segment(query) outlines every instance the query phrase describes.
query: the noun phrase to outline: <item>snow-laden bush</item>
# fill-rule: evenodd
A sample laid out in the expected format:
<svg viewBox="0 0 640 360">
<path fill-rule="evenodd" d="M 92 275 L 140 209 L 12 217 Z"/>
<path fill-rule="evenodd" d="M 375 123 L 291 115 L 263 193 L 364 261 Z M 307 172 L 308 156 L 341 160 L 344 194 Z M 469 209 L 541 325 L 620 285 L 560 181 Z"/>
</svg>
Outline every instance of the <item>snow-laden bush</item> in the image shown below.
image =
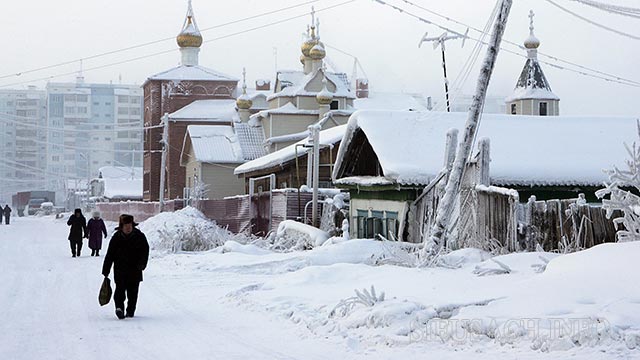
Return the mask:
<svg viewBox="0 0 640 360">
<path fill-rule="evenodd" d="M 269 247 L 269 249 L 275 251 L 290 251 L 309 250 L 315 247 L 320 246 L 326 242 L 329 238 L 329 234 L 312 226 L 304 224 L 291 220 L 285 220 L 279 224 L 273 243 Z"/>
<path fill-rule="evenodd" d="M 640 192 L 640 147 L 634 142 L 631 147 L 624 143 L 630 158 L 625 161 L 627 169 L 619 169 L 617 166 L 610 170 L 606 170 L 609 176 L 610 181 L 605 188 L 597 191 L 596 196 L 602 199 L 603 207 L 606 211 L 607 218 L 611 218 L 615 210 L 622 210 L 623 216 L 612 220 L 618 229 L 617 236 L 617 240 L 621 242 L 628 241 L 635 241 L 640 240 L 640 197 L 623 188 L 633 187 Z M 640 138 L 640 120 L 637 124 L 638 134 Z M 605 195 L 610 195 L 610 199 L 604 199 Z M 621 224 L 624 225 L 624 230 L 619 229 Z"/>
<path fill-rule="evenodd" d="M 174 212 L 164 212 L 148 219 L 140 224 L 140 228 L 146 235 L 152 249 L 155 250 L 172 252 L 189 251 L 205 251 L 222 245 L 226 242 L 232 240 L 241 243 L 247 243 L 250 239 L 245 236 L 240 234 L 236 235 L 225 229 L 220 227 L 213 221 L 207 218 L 198 210 L 192 207 L 188 207 Z"/>
<path fill-rule="evenodd" d="M 384 301 L 385 297 L 385 293 L 383 292 L 378 295 L 376 293 L 374 286 L 372 285 L 369 292 L 366 288 L 361 291 L 355 289 L 356 296 L 351 297 L 341 300 L 334 308 L 329 315 L 331 317 L 338 316 L 343 317 L 350 313 L 357 305 L 362 305 L 367 307 L 371 307 L 375 305 L 380 302 Z"/>
</svg>

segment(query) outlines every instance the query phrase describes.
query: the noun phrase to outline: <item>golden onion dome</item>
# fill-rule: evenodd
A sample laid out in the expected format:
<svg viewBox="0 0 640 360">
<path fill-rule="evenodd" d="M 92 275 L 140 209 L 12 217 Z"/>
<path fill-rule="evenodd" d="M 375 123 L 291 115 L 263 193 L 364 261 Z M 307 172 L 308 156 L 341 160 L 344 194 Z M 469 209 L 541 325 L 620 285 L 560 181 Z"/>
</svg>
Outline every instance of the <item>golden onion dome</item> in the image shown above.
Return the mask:
<svg viewBox="0 0 640 360">
<path fill-rule="evenodd" d="M 319 39 L 316 37 L 315 32 L 315 26 L 312 25 L 310 31 L 311 31 L 308 39 L 302 44 L 301 49 L 303 55 L 307 57 L 311 56 L 310 55 L 310 52 L 313 47 L 319 43 Z"/>
<path fill-rule="evenodd" d="M 236 104 L 239 110 L 240 109 L 244 109 L 242 110 L 250 109 L 253 105 L 252 101 L 249 96 L 245 93 L 236 99 Z"/>
<path fill-rule="evenodd" d="M 324 79 L 323 82 L 323 89 L 319 92 L 317 93 L 316 98 L 317 102 L 321 105 L 330 105 L 334 98 L 333 93 L 328 90 L 326 84 L 326 79 Z"/>
<path fill-rule="evenodd" d="M 177 37 L 177 42 L 178 46 L 182 48 L 187 47 L 199 47 L 202 45 L 203 39 L 197 27 L 194 23 L 192 16 L 188 16 L 185 25 L 183 29 Z"/>
<path fill-rule="evenodd" d="M 306 60 L 306 56 L 305 55 L 301 55 L 300 58 L 300 62 L 304 65 Z"/>
<path fill-rule="evenodd" d="M 540 40 L 532 34 L 530 34 L 530 36 L 525 40 L 524 44 L 525 48 L 530 49 L 537 49 L 540 45 Z"/>
<path fill-rule="evenodd" d="M 311 49 L 317 44 L 317 40 L 312 38 L 304 42 L 301 47 L 302 54 L 307 57 L 309 57 Z"/>
<path fill-rule="evenodd" d="M 316 60 L 320 60 L 324 58 L 326 56 L 326 52 L 322 43 L 322 42 L 317 41 L 319 42 L 310 50 L 309 55 L 312 59 Z"/>
</svg>

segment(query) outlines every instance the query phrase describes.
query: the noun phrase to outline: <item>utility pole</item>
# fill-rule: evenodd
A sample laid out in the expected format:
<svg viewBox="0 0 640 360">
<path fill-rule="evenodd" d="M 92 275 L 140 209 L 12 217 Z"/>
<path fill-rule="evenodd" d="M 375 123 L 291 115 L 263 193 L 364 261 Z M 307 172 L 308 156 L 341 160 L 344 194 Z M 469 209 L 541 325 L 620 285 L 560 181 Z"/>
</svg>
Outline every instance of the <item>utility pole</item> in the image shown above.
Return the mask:
<svg viewBox="0 0 640 360">
<path fill-rule="evenodd" d="M 318 197 L 319 175 L 319 137 L 320 125 L 312 125 L 310 130 L 312 131 L 313 141 L 313 182 L 312 205 L 312 224 L 314 227 L 318 227 Z"/>
<path fill-rule="evenodd" d="M 135 148 L 132 147 L 131 152 L 131 179 L 134 180 L 135 178 Z"/>
<path fill-rule="evenodd" d="M 168 113 L 165 113 L 161 120 L 163 124 L 163 133 L 161 142 L 162 146 L 161 162 L 160 173 L 160 183 L 159 196 L 160 212 L 164 211 L 163 210 L 164 204 L 164 198 L 166 175 L 166 163 L 168 148 L 168 128 L 169 124 Z"/>
<path fill-rule="evenodd" d="M 446 69 L 445 46 L 445 42 L 451 40 L 462 38 L 463 39 L 462 46 L 464 46 L 465 39 L 467 38 L 468 28 L 467 31 L 464 35 L 460 34 L 450 35 L 446 31 L 441 35 L 437 37 L 433 37 L 429 38 L 427 36 L 428 33 L 426 31 L 419 43 L 418 46 L 420 48 L 423 42 L 433 42 L 434 50 L 440 45 L 442 56 L 442 64 L 444 76 L 445 95 L 447 107 L 447 112 L 450 112 L 450 106 L 449 93 L 447 73 Z"/>
<path fill-rule="evenodd" d="M 438 206 L 436 219 L 431 231 L 430 239 L 424 239 L 425 243 L 422 251 L 423 259 L 429 259 L 430 256 L 437 255 L 446 243 L 446 235 L 450 222 L 450 218 L 458 193 L 464 170 L 476 134 L 481 111 L 486 97 L 486 93 L 496 60 L 512 3 L 512 0 L 503 0 L 494 25 L 492 35 L 478 79 L 476 91 L 465 126 L 462 140 L 458 149 L 453 166 L 448 178 L 444 196 Z"/>
<path fill-rule="evenodd" d="M 89 206 L 90 188 L 91 190 L 90 179 L 91 174 L 90 171 L 90 153 L 88 150 L 86 154 L 80 153 L 78 154 L 87 161 L 87 179 L 86 198 L 86 202 L 87 210 Z"/>
</svg>

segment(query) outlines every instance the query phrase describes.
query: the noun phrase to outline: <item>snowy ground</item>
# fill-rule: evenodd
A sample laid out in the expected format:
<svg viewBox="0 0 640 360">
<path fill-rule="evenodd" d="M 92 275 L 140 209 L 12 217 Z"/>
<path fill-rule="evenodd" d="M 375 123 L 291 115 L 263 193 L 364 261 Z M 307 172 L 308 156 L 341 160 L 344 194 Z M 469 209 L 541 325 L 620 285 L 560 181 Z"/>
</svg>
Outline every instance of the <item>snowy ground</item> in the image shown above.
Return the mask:
<svg viewBox="0 0 640 360">
<path fill-rule="evenodd" d="M 33 218 L 15 218 L 10 226 L 0 225 L 0 305 L 5 313 L 0 325 L 0 359 L 106 359 L 123 358 L 146 359 L 395 359 L 400 358 L 473 359 L 619 359 L 640 358 L 640 288 L 638 284 L 640 243 L 610 244 L 572 255 L 533 254 L 512 254 L 496 258 L 500 265 L 477 251 L 467 250 L 451 255 L 448 264 L 463 262 L 458 269 L 419 269 L 373 264 L 383 254 L 389 254 L 389 247 L 380 242 L 357 240 L 323 246 L 307 252 L 275 253 L 253 246 L 231 242 L 208 252 L 170 254 L 163 250 L 153 253 L 142 287 L 135 319 L 116 320 L 112 304 L 100 308 L 97 301 L 102 258 L 91 258 L 86 248 L 81 258 L 72 259 L 66 238 L 68 229 L 63 219 Z M 377 302 L 366 296 L 358 303 L 353 290 L 373 287 L 378 294 L 385 292 L 384 300 Z M 535 272 L 544 263 L 539 256 L 551 261 L 543 272 Z M 490 274 L 502 271 L 501 263 L 512 270 L 507 274 Z"/>
</svg>

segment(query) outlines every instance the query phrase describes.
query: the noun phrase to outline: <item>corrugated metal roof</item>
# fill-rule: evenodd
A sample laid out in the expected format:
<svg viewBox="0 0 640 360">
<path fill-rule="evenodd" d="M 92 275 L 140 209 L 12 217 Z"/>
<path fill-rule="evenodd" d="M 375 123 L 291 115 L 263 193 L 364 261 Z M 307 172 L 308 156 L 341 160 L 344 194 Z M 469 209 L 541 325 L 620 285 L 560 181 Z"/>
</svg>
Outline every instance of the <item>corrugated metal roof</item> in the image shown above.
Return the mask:
<svg viewBox="0 0 640 360">
<path fill-rule="evenodd" d="M 295 158 L 296 152 L 296 146 L 306 143 L 308 139 L 304 139 L 296 143 L 274 152 L 263 156 L 258 159 L 253 160 L 241 165 L 234 170 L 234 174 L 242 174 L 259 170 L 261 170 L 282 164 Z M 319 140 L 321 145 L 330 145 L 332 146 L 341 141 L 346 130 L 346 125 L 342 125 L 323 130 L 319 134 Z M 298 155 L 302 155 L 303 149 L 298 149 Z"/>
<path fill-rule="evenodd" d="M 252 126 L 246 123 L 236 123 L 235 126 L 236 134 L 238 137 L 243 154 L 245 160 L 253 160 L 267 154 L 267 152 L 263 145 L 265 139 L 263 130 L 261 126 Z"/>
<path fill-rule="evenodd" d="M 186 129 L 191 139 L 191 145 L 197 161 L 208 163 L 244 163 L 243 153 L 238 139 L 232 126 L 218 125 L 191 125 Z"/>
</svg>

